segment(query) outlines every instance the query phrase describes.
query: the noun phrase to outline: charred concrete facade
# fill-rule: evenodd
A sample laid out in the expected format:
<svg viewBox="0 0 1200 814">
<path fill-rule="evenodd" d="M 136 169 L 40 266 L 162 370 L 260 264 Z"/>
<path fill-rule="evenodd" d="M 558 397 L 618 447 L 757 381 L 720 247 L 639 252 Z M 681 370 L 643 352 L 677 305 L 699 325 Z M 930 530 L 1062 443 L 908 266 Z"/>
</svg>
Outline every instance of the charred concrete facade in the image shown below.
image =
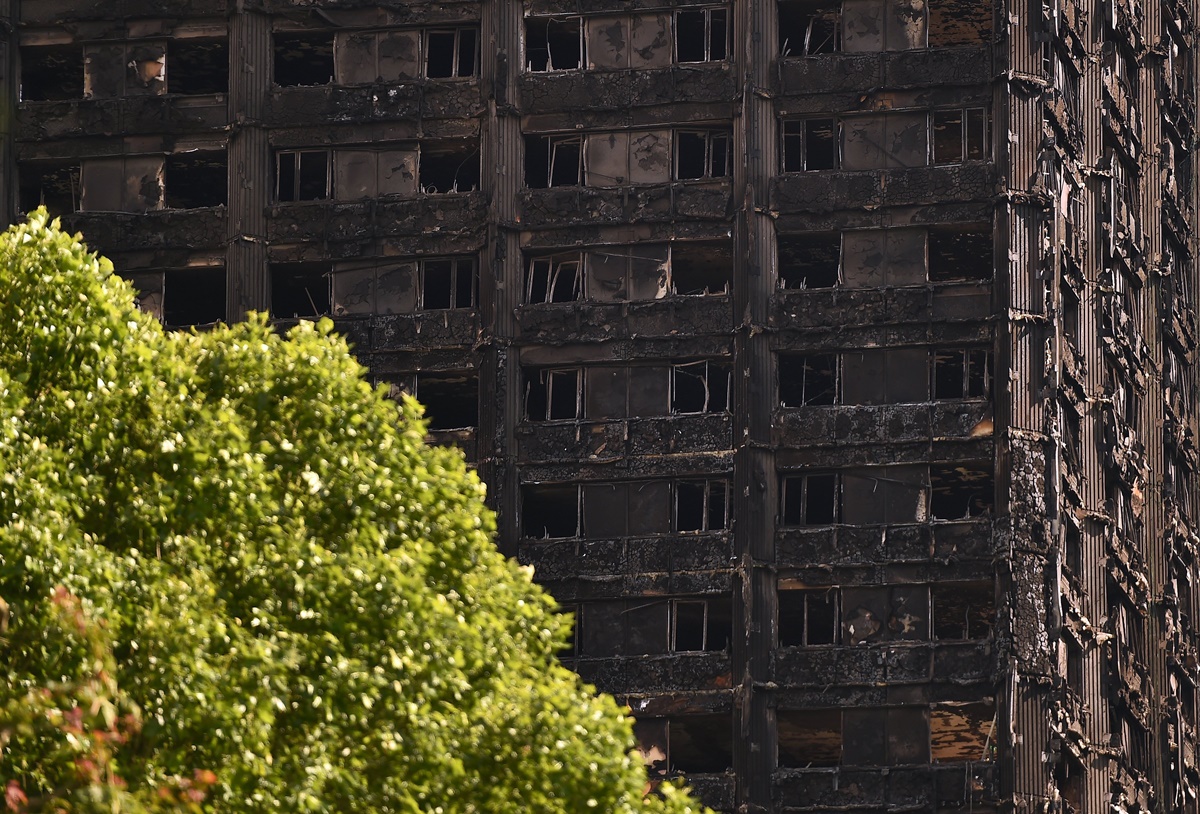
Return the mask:
<svg viewBox="0 0 1200 814">
<path fill-rule="evenodd" d="M 459 444 L 490 486 L 505 551 L 526 563 L 578 621 L 568 664 L 630 705 L 651 776 L 681 774 L 718 811 L 1197 811 L 1197 522 L 1195 0 L 588 0 L 447 2 L 339 0 L 0 0 L 6 24 L 0 90 L 4 202 L 10 220 L 42 202 L 111 258 L 168 326 L 189 326 L 267 310 L 282 322 L 330 314 L 376 378 L 427 403 L 436 441 Z"/>
</svg>

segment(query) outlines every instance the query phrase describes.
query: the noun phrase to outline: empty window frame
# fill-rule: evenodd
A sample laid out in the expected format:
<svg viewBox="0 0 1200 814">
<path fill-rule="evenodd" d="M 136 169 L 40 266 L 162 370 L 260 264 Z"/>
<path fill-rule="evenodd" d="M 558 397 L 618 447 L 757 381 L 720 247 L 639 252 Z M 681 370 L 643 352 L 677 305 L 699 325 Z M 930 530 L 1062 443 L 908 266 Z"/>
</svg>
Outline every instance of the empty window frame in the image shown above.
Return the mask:
<svg viewBox="0 0 1200 814">
<path fill-rule="evenodd" d="M 226 205 L 227 201 L 227 160 L 225 151 L 201 151 L 166 155 L 164 162 L 164 195 L 166 208 L 189 209 Z"/>
<path fill-rule="evenodd" d="M 526 302 L 530 304 L 573 302 L 581 298 L 583 290 L 583 263 L 582 254 L 575 252 L 543 256 L 528 256 L 526 264 Z"/>
<path fill-rule="evenodd" d="M 671 287 L 672 294 L 692 296 L 724 295 L 728 293 L 733 269 L 733 241 L 691 242 L 680 241 L 670 247 Z"/>
<path fill-rule="evenodd" d="M 474 428 L 478 425 L 479 413 L 479 381 L 477 372 L 470 371 L 445 373 L 417 373 L 414 396 L 424 405 L 430 430 L 445 430 Z"/>
<path fill-rule="evenodd" d="M 986 223 L 958 226 L 934 227 L 928 232 L 928 279 L 932 282 L 942 282 L 966 280 L 987 280 L 992 278 L 994 269 L 993 254 L 993 235 L 991 225 Z"/>
<path fill-rule="evenodd" d="M 730 409 L 731 367 L 729 361 L 701 360 L 702 361 L 673 364 L 671 368 L 671 414 L 688 414 L 726 412 Z"/>
<path fill-rule="evenodd" d="M 535 369 L 526 373 L 525 418 L 531 421 L 564 420 L 576 420 L 582 417 L 583 403 L 583 377 L 581 368 L 562 368 L 558 369 Z"/>
<path fill-rule="evenodd" d="M 929 516 L 936 520 L 958 520 L 991 515 L 994 503 L 994 475 L 991 463 L 965 462 L 957 464 L 944 464 L 930 465 L 930 476 Z"/>
<path fill-rule="evenodd" d="M 843 498 L 841 479 L 836 472 L 818 472 L 812 473 L 783 475 L 780 480 L 781 504 L 781 524 L 787 526 L 817 526 L 841 523 Z"/>
<path fill-rule="evenodd" d="M 430 29 L 424 33 L 425 47 L 425 74 L 428 79 L 474 77 L 478 71 L 478 30 L 474 28 Z"/>
<path fill-rule="evenodd" d="M 476 302 L 477 276 L 477 262 L 475 257 L 426 258 L 419 264 L 419 293 L 418 308 L 425 310 L 439 310 L 473 308 Z"/>
<path fill-rule="evenodd" d="M 834 118 L 813 118 L 797 120 L 784 120 L 783 125 L 783 172 L 800 172 L 838 169 L 841 162 L 841 122 Z"/>
<path fill-rule="evenodd" d="M 170 327 L 183 327 L 213 323 L 224 320 L 226 315 L 226 276 L 224 267 L 168 270 L 164 276 L 162 306 L 164 323 Z"/>
<path fill-rule="evenodd" d="M 699 532 L 723 530 L 727 528 L 729 504 L 729 481 L 722 479 L 704 479 L 700 480 L 682 480 L 674 483 L 674 532 Z"/>
<path fill-rule="evenodd" d="M 583 533 L 580 491 L 578 485 L 539 484 L 523 486 L 522 491 L 521 523 L 522 535 L 527 538 L 544 539 L 580 537 Z"/>
<path fill-rule="evenodd" d="M 565 186 L 580 186 L 583 182 L 584 137 L 579 135 L 557 136 L 525 136 L 525 184 L 530 189 Z"/>
<path fill-rule="evenodd" d="M 795 235 L 780 235 L 777 241 L 780 287 L 788 289 L 807 289 L 830 288 L 838 286 L 841 252 L 841 234 L 836 232 Z"/>
<path fill-rule="evenodd" d="M 56 46 L 24 46 L 19 49 L 21 67 L 20 102 L 42 101 L 58 101 L 80 99 L 84 97 L 84 51 L 80 44 Z"/>
<path fill-rule="evenodd" d="M 732 630 L 731 602 L 729 597 L 715 597 L 702 599 L 670 599 L 670 652 L 724 651 L 729 647 Z"/>
<path fill-rule="evenodd" d="M 168 92 L 172 94 L 192 95 L 226 93 L 229 85 L 229 52 L 227 40 L 175 39 L 168 42 L 167 64 L 168 70 Z"/>
<path fill-rule="evenodd" d="M 945 641 L 976 640 L 990 638 L 994 627 L 996 611 L 993 584 L 986 582 L 973 583 L 944 583 L 931 585 L 932 603 L 932 627 L 935 639 Z"/>
<path fill-rule="evenodd" d="M 677 130 L 675 134 L 675 176 L 677 180 L 685 180 L 728 177 L 731 173 L 731 147 L 732 137 L 729 132 L 708 130 Z"/>
<path fill-rule="evenodd" d="M 841 643 L 841 597 L 839 589 L 835 587 L 814 589 L 786 589 L 781 586 L 778 592 L 778 627 L 779 647 L 836 645 Z"/>
<path fill-rule="evenodd" d="M 527 71 L 538 72 L 581 69 L 585 63 L 585 48 L 584 27 L 579 16 L 561 18 L 527 18 L 525 28 L 525 59 Z"/>
<path fill-rule="evenodd" d="M 283 202 L 325 200 L 332 197 L 332 180 L 330 150 L 284 150 L 276 152 L 276 201 Z"/>
<path fill-rule="evenodd" d="M 730 15 L 727 7 L 713 7 L 709 8 L 678 10 L 675 16 L 675 45 L 676 61 L 680 63 L 692 63 L 724 60 L 728 58 L 730 38 Z"/>
<path fill-rule="evenodd" d="M 779 12 L 779 44 L 781 56 L 809 56 L 836 52 L 841 50 L 840 32 L 841 26 L 841 0 L 800 0 L 793 2 L 780 2 L 778 6 Z"/>
<path fill-rule="evenodd" d="M 52 215 L 68 214 L 79 210 L 81 187 L 81 168 L 79 164 L 41 163 L 21 163 L 18 167 L 19 202 L 21 211 L 30 212 L 40 206 L 45 206 Z"/>
<path fill-rule="evenodd" d="M 776 717 L 779 768 L 835 767 L 841 764 L 843 747 L 842 714 L 841 709 L 808 709 L 804 710 L 778 710 Z"/>
<path fill-rule="evenodd" d="M 651 777 L 663 777 L 680 771 L 690 776 L 707 773 L 723 773 L 733 766 L 732 751 L 733 728 L 730 715 L 683 715 L 671 718 L 645 718 L 635 721 L 633 727 L 638 750 L 642 756 Z"/>
<path fill-rule="evenodd" d="M 422 193 L 429 194 L 470 192 L 478 190 L 480 185 L 480 167 L 481 153 L 477 142 L 466 141 L 449 145 L 421 145 L 418 176 Z"/>
<path fill-rule="evenodd" d="M 313 86 L 331 84 L 334 80 L 335 72 L 334 49 L 334 36 L 332 32 L 311 33 L 276 33 L 273 38 L 274 58 L 274 83 L 280 86 Z"/>
<path fill-rule="evenodd" d="M 936 349 L 932 351 L 933 384 L 932 392 L 934 400 L 976 399 L 990 397 L 991 393 L 993 359 L 991 350 L 984 348 L 967 348 L 963 349 Z"/>
<path fill-rule="evenodd" d="M 930 139 L 932 163 L 936 165 L 958 164 L 970 161 L 986 160 L 990 155 L 989 142 L 989 119 L 987 109 L 980 107 L 932 111 L 931 122 L 932 131 Z"/>
<path fill-rule="evenodd" d="M 277 319 L 314 318 L 329 314 L 331 301 L 330 286 L 331 266 L 327 263 L 317 262 L 273 264 L 270 269 L 271 301 L 271 315 Z"/>
<path fill-rule="evenodd" d="M 835 353 L 807 354 L 781 353 L 778 358 L 780 404 L 784 407 L 831 405 L 840 404 L 840 389 L 839 385 L 840 363 L 839 355 Z"/>
</svg>

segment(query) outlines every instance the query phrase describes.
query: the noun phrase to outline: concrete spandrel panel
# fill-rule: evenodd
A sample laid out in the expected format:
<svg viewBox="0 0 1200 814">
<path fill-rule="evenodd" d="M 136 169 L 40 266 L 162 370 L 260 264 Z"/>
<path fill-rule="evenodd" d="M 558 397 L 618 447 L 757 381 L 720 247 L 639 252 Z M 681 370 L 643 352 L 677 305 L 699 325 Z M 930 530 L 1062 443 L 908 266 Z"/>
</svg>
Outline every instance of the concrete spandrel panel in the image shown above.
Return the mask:
<svg viewBox="0 0 1200 814">
<path fill-rule="evenodd" d="M 887 402 L 892 403 L 915 403 L 927 401 L 929 397 L 929 352 L 924 347 L 887 350 L 885 371 L 887 384 Z"/>
<path fill-rule="evenodd" d="M 884 351 L 878 349 L 848 350 L 842 354 L 842 402 L 848 405 L 869 405 L 882 404 L 887 400 L 886 385 L 886 360 Z"/>
<path fill-rule="evenodd" d="M 886 50 L 895 51 L 922 49 L 926 47 L 927 23 L 926 4 L 925 0 L 889 0 L 885 28 Z"/>
<path fill-rule="evenodd" d="M 628 268 L 628 261 L 626 257 L 616 252 L 597 251 L 588 253 L 586 261 L 586 297 L 590 300 L 600 302 L 613 302 L 628 299 L 626 285 L 626 276 Z"/>
<path fill-rule="evenodd" d="M 885 158 L 887 167 L 919 167 L 928 165 L 928 113 L 889 113 L 886 118 Z"/>
<path fill-rule="evenodd" d="M 918 228 L 885 230 L 886 240 L 885 278 L 886 284 L 892 286 L 923 285 L 926 281 L 926 230 Z"/>
<path fill-rule="evenodd" d="M 663 14 L 633 15 L 630 25 L 630 66 L 634 68 L 659 67 L 669 67 L 672 61 L 671 16 Z"/>
<path fill-rule="evenodd" d="M 671 139 L 669 131 L 651 131 L 630 133 L 629 172 L 629 182 L 634 184 L 664 183 L 670 181 L 671 161 Z"/>
<path fill-rule="evenodd" d="M 880 468 L 862 470 L 845 470 L 842 474 L 842 522 L 853 525 L 873 525 L 883 523 L 885 518 L 883 497 L 886 484 L 881 478 L 884 471 Z"/>
<path fill-rule="evenodd" d="M 672 508 L 671 485 L 667 480 L 650 481 L 629 483 L 628 501 L 630 534 L 635 535 L 660 534 L 670 532 Z"/>
<path fill-rule="evenodd" d="M 887 246 L 886 234 L 884 230 L 857 230 L 845 232 L 843 236 L 843 281 L 846 288 L 867 288 L 882 287 L 886 280 Z"/>
<path fill-rule="evenodd" d="M 376 82 L 379 74 L 376 62 L 376 48 L 377 34 L 370 32 L 337 32 L 334 41 L 335 75 L 337 83 L 346 85 Z"/>
<path fill-rule="evenodd" d="M 878 52 L 884 50 L 885 42 L 884 20 L 886 11 L 884 0 L 844 0 L 842 8 L 842 50 L 848 52 Z"/>
<path fill-rule="evenodd" d="M 667 368 L 655 366 L 638 366 L 630 368 L 629 379 L 629 415 L 640 416 L 653 416 L 669 414 L 670 410 L 668 385 L 669 373 Z"/>
<path fill-rule="evenodd" d="M 591 367 L 586 370 L 585 389 L 585 417 L 589 419 L 611 419 L 624 418 L 626 414 L 628 375 L 628 369 L 623 367 Z"/>
<path fill-rule="evenodd" d="M 628 68 L 630 64 L 630 47 L 628 25 L 628 19 L 624 17 L 601 17 L 587 19 L 587 53 L 590 69 L 619 69 Z"/>
<path fill-rule="evenodd" d="M 422 73 L 422 64 L 420 42 L 420 31 L 390 31 L 377 34 L 377 53 L 378 75 L 385 82 L 418 78 Z"/>
<path fill-rule="evenodd" d="M 332 292 L 333 312 L 335 316 L 371 314 L 375 312 L 375 283 L 376 271 L 374 267 L 360 268 L 338 268 L 336 265 L 332 277 Z"/>
<path fill-rule="evenodd" d="M 880 169 L 887 166 L 888 160 L 886 154 L 886 116 L 882 114 L 871 116 L 860 116 L 848 117 L 844 120 L 842 130 L 843 141 L 842 156 L 842 168 L 848 170 Z"/>
<path fill-rule="evenodd" d="M 616 133 L 594 134 L 588 136 L 585 145 L 585 185 L 592 187 L 610 187 L 628 184 L 630 172 L 629 162 L 630 148 L 629 134 L 624 132 Z"/>
<path fill-rule="evenodd" d="M 154 96 L 166 94 L 166 43 L 138 43 L 127 48 L 125 64 L 126 68 L 124 94 L 130 96 Z"/>
<path fill-rule="evenodd" d="M 669 251 L 667 244 L 639 244 L 631 247 L 630 268 L 628 287 L 630 300 L 647 300 L 662 299 L 668 295 L 670 284 L 668 271 L 669 265 L 668 261 Z"/>
<path fill-rule="evenodd" d="M 339 200 L 355 200 L 378 197 L 378 177 L 377 154 L 371 151 L 339 150 L 334 153 L 334 186 Z"/>
<path fill-rule="evenodd" d="M 84 98 L 114 98 L 122 96 L 124 91 L 126 67 L 125 62 L 125 45 L 117 44 L 89 44 L 84 46 Z"/>
<path fill-rule="evenodd" d="M 124 174 L 125 197 L 123 210 L 130 212 L 141 212 L 163 208 L 163 174 L 164 160 L 162 156 L 131 156 L 124 159 Z"/>
<path fill-rule="evenodd" d="M 81 164 L 81 184 L 80 211 L 122 211 L 124 206 L 125 172 L 123 159 L 119 158 L 85 160 Z"/>
<path fill-rule="evenodd" d="M 417 187 L 417 175 L 416 170 L 418 158 L 416 151 L 393 151 L 380 152 L 377 159 L 378 177 L 378 194 L 411 197 L 416 195 Z"/>
<path fill-rule="evenodd" d="M 376 276 L 375 304 L 376 314 L 406 314 L 415 311 L 417 303 L 417 275 L 415 263 L 398 263 L 379 267 Z"/>
</svg>

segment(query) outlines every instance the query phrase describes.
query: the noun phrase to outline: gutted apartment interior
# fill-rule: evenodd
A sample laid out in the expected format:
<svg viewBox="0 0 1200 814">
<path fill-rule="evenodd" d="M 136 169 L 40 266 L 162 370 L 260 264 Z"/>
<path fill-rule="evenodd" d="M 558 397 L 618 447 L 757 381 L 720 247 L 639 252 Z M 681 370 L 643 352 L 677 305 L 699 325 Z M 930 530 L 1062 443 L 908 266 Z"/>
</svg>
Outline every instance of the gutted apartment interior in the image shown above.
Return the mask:
<svg viewBox="0 0 1200 814">
<path fill-rule="evenodd" d="M 651 784 L 683 774 L 704 803 L 721 812 L 1197 812 L 1197 485 L 1195 51 L 1196 0 L 646 0 L 260 1 L 0 2 L 5 18 L 1 180 L 9 220 L 44 205 L 109 257 L 165 326 L 188 330 L 266 310 L 282 325 L 329 315 L 380 384 L 424 402 L 432 441 L 459 446 L 488 483 L 503 550 L 529 566 L 576 622 L 563 662 L 628 705 Z"/>
</svg>

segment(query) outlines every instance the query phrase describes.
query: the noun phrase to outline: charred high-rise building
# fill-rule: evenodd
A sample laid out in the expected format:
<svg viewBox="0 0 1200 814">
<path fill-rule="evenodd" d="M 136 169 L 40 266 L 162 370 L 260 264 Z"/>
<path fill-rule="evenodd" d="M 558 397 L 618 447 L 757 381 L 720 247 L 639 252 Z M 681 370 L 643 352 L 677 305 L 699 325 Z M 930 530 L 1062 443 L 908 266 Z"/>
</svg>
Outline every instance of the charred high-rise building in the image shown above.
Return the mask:
<svg viewBox="0 0 1200 814">
<path fill-rule="evenodd" d="M 435 441 L 459 444 L 490 486 L 503 550 L 528 564 L 578 622 L 568 664 L 630 705 L 651 775 L 685 773 L 702 799 L 722 812 L 1198 811 L 1197 727 L 1197 324 L 1195 0 L 450 0 L 0 0 L 2 197 L 9 220 L 42 203 L 109 257 L 168 326 L 200 325 L 266 309 L 282 322 L 329 314 L 376 378 L 425 401 Z"/>
</svg>

